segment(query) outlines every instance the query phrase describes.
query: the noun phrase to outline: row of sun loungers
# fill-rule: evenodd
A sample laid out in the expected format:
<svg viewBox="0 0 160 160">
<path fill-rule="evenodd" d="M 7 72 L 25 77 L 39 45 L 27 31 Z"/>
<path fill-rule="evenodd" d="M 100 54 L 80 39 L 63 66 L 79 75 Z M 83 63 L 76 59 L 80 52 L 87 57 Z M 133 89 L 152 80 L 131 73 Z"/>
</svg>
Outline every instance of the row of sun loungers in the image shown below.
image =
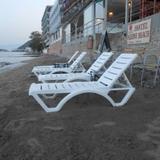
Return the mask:
<svg viewBox="0 0 160 160">
<path fill-rule="evenodd" d="M 113 54 L 112 52 L 103 52 L 90 67 L 86 72 L 85 69 L 83 65 L 82 66 L 82 61 L 88 53 L 84 52 L 80 53 L 76 52 L 72 57 L 72 62 L 69 63 L 69 65 L 54 64 L 50 66 L 37 66 L 33 68 L 32 72 L 36 75 L 38 79 L 42 83 L 34 83 L 30 85 L 29 91 L 29 95 L 33 97 L 40 105 L 46 112 L 57 112 L 61 110 L 65 103 L 75 96 L 86 93 L 94 93 L 100 95 L 110 102 L 113 107 L 117 107 L 122 106 L 127 103 L 127 102 L 134 92 L 135 88 L 131 84 L 125 74 L 125 72 L 129 66 L 133 63 L 137 56 L 137 54 L 132 54 L 126 53 L 120 54 L 110 66 L 106 70 L 105 64 L 109 61 Z M 125 94 L 121 100 L 117 102 L 111 97 L 109 93 L 113 91 L 125 91 Z M 51 98 L 55 99 L 59 95 L 64 95 L 65 93 L 65 97 L 61 98 L 60 102 L 56 105 L 49 106 L 46 102 L 46 100 Z M 95 75 L 99 73 L 103 68 L 103 74 L 95 81 Z"/>
</svg>

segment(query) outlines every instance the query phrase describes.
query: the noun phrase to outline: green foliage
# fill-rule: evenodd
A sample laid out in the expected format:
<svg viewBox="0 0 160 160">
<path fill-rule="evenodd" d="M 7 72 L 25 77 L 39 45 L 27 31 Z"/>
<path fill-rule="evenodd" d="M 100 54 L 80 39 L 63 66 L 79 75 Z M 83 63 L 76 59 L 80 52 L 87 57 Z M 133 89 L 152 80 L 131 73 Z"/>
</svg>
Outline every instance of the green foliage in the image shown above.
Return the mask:
<svg viewBox="0 0 160 160">
<path fill-rule="evenodd" d="M 31 33 L 30 37 L 31 41 L 30 46 L 32 48 L 33 52 L 43 53 L 42 52 L 42 51 L 44 48 L 44 43 L 42 39 L 42 35 L 37 31 L 35 31 Z"/>
</svg>

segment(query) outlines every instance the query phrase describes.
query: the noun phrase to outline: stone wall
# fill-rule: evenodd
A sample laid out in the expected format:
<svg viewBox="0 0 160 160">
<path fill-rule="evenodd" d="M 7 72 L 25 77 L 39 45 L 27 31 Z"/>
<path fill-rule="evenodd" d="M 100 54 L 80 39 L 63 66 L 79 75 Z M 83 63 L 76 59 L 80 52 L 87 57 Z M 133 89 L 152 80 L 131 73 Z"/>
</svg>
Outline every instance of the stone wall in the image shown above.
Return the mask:
<svg viewBox="0 0 160 160">
<path fill-rule="evenodd" d="M 89 61 L 93 59 L 93 51 L 92 49 L 88 49 L 87 46 L 87 38 L 82 38 L 84 39 L 79 39 L 66 44 L 63 44 L 63 50 L 62 52 L 65 57 L 68 56 L 66 57 L 71 57 L 71 54 L 72 56 L 74 52 L 78 50 L 79 51 L 81 52 L 86 51 L 88 54 L 86 61 Z"/>
<path fill-rule="evenodd" d="M 57 41 L 48 48 L 48 54 L 56 54 L 61 55 L 62 53 L 62 44 L 60 40 L 58 41 Z"/>
</svg>

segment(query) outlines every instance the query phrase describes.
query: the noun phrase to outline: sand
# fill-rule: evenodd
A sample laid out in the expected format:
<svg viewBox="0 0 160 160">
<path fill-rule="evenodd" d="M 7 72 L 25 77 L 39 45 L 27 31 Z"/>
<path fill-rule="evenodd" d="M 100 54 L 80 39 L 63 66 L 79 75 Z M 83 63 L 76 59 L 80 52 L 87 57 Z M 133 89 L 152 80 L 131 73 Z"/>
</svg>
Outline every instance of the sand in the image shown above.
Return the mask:
<svg viewBox="0 0 160 160">
<path fill-rule="evenodd" d="M 114 108 L 106 101 L 102 97 L 95 95 L 82 95 L 69 101 L 60 112 L 54 113 L 45 113 L 43 109 L 37 104 L 33 98 L 28 96 L 28 91 L 29 87 L 32 82 L 37 82 L 36 78 L 30 76 L 31 70 L 34 65 L 43 64 L 50 64 L 53 62 L 65 61 L 58 57 L 41 57 L 31 61 L 27 64 L 11 71 L 0 74 L 0 160 L 151 160 L 160 160 L 160 92 L 159 87 L 153 88 L 143 88 L 138 85 L 138 83 L 135 84 L 137 89 L 135 93 L 126 105 L 120 108 Z"/>
</svg>

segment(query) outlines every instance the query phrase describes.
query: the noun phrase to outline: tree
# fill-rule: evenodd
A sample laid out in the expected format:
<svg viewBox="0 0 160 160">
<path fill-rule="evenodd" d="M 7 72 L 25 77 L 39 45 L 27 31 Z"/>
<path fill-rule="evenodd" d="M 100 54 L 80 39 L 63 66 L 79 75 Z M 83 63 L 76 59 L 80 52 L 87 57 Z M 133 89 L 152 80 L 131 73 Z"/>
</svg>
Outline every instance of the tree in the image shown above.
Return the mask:
<svg viewBox="0 0 160 160">
<path fill-rule="evenodd" d="M 44 48 L 44 43 L 42 39 L 42 35 L 37 31 L 35 31 L 31 33 L 30 37 L 31 41 L 30 46 L 34 52 L 42 53 L 42 51 Z"/>
</svg>

